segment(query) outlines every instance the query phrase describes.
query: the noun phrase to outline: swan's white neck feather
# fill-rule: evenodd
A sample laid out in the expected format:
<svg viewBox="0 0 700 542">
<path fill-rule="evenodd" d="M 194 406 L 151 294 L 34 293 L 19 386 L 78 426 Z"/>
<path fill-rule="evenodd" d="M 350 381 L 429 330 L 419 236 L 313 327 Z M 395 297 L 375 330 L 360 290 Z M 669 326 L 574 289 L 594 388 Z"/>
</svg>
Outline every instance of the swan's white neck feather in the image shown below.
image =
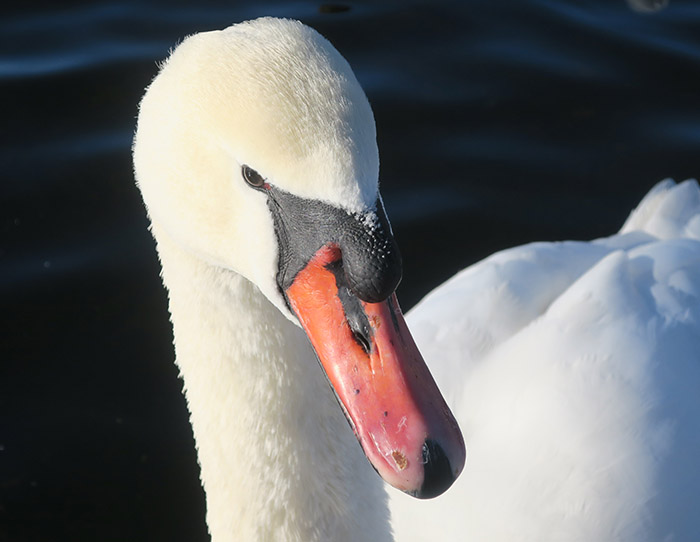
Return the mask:
<svg viewBox="0 0 700 542">
<path fill-rule="evenodd" d="M 275 540 L 298 541 L 389 540 L 388 508 L 381 480 L 369 467 L 327 384 L 303 332 L 283 316 L 249 281 L 237 274 L 210 265 L 184 251 L 154 224 L 164 282 L 169 291 L 177 362 L 183 378 L 201 469 L 201 479 L 207 495 L 207 519 L 213 542 L 233 540 Z"/>
<path fill-rule="evenodd" d="M 247 185 L 241 174 L 243 164 L 254 168 L 272 185 L 301 197 L 323 201 L 352 212 L 371 212 L 377 202 L 378 156 L 374 121 L 369 103 L 346 61 L 320 34 L 298 22 L 267 18 L 236 25 L 222 31 L 197 34 L 186 39 L 166 61 L 141 102 L 134 152 L 135 174 L 152 222 L 169 297 L 175 338 L 176 360 L 182 374 L 207 498 L 207 520 L 214 542 L 237 540 L 389 540 L 388 507 L 380 478 L 373 473 L 331 392 L 305 335 L 293 319 L 277 286 L 278 242 L 266 196 Z"/>
</svg>

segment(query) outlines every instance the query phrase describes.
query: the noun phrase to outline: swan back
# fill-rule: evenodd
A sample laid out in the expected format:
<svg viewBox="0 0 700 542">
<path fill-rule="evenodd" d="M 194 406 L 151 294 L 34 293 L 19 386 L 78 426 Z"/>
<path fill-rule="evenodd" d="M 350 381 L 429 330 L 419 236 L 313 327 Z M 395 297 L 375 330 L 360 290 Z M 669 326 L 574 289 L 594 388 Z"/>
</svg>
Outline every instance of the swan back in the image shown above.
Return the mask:
<svg viewBox="0 0 700 542">
<path fill-rule="evenodd" d="M 664 181 L 649 192 L 618 234 L 590 242 L 535 243 L 503 251 L 463 271 L 425 298 L 407 317 L 414 336 L 464 431 L 471 455 L 464 475 L 439 502 L 427 502 L 421 507 L 391 492 L 393 520 L 398 540 L 429 540 L 439 526 L 445 540 L 622 540 L 626 541 L 695 540 L 700 534 L 700 521 L 690 507 L 700 498 L 700 363 L 700 189 L 695 181 Z"/>
</svg>

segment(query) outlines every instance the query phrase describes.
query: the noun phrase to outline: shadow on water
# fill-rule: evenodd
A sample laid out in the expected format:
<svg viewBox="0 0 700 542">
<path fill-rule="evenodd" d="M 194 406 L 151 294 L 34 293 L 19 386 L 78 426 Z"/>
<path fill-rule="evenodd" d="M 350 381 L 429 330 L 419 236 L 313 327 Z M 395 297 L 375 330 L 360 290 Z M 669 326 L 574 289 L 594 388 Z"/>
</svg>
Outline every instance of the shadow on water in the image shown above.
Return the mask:
<svg viewBox="0 0 700 542">
<path fill-rule="evenodd" d="M 0 540 L 27 541 L 62 540 L 207 540 L 203 500 L 185 404 L 174 364 L 165 295 L 142 204 L 133 183 L 129 150 L 139 98 L 156 71 L 156 64 L 182 36 L 264 14 L 299 18 L 325 34 L 352 64 L 375 109 L 382 162 L 382 191 L 406 263 L 399 295 L 405 308 L 459 269 L 499 249 L 534 240 L 598 237 L 614 232 L 649 186 L 668 175 L 680 179 L 698 175 L 700 28 L 700 8 L 693 2 L 628 1 L 580 3 L 550 0 L 521 2 L 249 2 L 239 3 L 75 2 L 57 7 L 52 1 L 7 9 L 0 23 L 4 42 L 0 57 L 3 104 L 0 275 L 3 315 L 0 374 Z"/>
</svg>

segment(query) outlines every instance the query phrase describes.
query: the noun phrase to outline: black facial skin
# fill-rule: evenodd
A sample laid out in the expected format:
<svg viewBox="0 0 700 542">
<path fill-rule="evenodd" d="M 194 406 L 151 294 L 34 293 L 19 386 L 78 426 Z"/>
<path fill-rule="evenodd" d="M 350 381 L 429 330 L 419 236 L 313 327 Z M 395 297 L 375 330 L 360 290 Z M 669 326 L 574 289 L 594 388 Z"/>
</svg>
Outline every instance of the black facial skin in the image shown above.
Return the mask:
<svg viewBox="0 0 700 542">
<path fill-rule="evenodd" d="M 269 185 L 262 188 L 268 197 L 268 205 L 272 214 L 279 247 L 279 256 L 277 282 L 283 293 L 290 287 L 299 271 L 305 267 L 316 252 L 323 246 L 334 244 L 340 248 L 342 256 L 342 268 L 347 286 L 360 300 L 373 303 L 383 301 L 393 293 L 401 280 L 402 262 L 398 247 L 393 237 L 381 200 L 378 199 L 376 207 L 377 223 L 368 225 L 363 215 L 355 215 L 323 202 L 299 197 Z"/>
</svg>

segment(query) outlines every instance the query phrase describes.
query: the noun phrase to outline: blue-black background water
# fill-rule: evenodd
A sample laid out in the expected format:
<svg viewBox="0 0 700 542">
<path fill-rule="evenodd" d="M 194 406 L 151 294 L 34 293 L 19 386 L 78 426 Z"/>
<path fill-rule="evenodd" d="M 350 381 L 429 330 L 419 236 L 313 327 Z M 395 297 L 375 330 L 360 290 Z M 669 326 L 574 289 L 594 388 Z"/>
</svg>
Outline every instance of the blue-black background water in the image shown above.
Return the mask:
<svg viewBox="0 0 700 542">
<path fill-rule="evenodd" d="M 165 295 L 143 208 L 132 178 L 130 147 L 139 97 L 158 69 L 156 64 L 182 36 L 263 15 L 294 17 L 312 25 L 331 40 L 352 65 L 373 106 L 377 120 L 383 196 L 406 262 L 399 296 L 405 308 L 461 268 L 503 248 L 534 240 L 591 239 L 617 230 L 632 207 L 655 182 L 667 176 L 682 179 L 700 174 L 700 3 L 674 0 L 663 10 L 642 12 L 621 0 L 575 2 L 565 0 L 322 2 L 140 2 L 126 2 L 31 2 L 4 8 L 0 22 L 0 74 L 2 113 L 0 157 L 0 288 L 2 315 L 0 339 L 0 540 L 205 541 L 204 504 L 187 412 L 174 365 Z M 242 440 L 232 459 L 243 462 L 251 451 Z"/>
</svg>

